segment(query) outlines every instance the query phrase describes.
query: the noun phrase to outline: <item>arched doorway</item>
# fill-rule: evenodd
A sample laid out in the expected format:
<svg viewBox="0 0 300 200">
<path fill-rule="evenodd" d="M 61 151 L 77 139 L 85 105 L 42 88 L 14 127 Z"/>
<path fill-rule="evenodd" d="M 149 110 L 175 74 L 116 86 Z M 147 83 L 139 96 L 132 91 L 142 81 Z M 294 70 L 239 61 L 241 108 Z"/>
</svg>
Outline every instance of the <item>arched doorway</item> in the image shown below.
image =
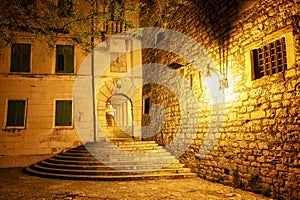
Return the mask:
<svg viewBox="0 0 300 200">
<path fill-rule="evenodd" d="M 118 94 L 116 93 L 107 99 L 106 104 L 106 110 L 105 114 L 106 120 L 106 126 L 109 127 L 113 127 L 113 129 L 114 133 L 112 133 L 113 137 L 126 137 L 127 135 L 133 137 L 134 133 L 133 126 L 133 107 L 132 102 L 130 98 L 124 94 Z"/>
</svg>

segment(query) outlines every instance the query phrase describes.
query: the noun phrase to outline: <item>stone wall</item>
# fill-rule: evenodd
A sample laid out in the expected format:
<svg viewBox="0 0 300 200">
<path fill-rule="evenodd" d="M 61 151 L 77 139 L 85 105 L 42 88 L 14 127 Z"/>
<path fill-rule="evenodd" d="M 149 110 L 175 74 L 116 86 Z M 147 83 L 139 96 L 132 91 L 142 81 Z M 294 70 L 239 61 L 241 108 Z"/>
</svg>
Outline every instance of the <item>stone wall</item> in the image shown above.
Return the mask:
<svg viewBox="0 0 300 200">
<path fill-rule="evenodd" d="M 177 69 L 188 81 L 192 80 L 192 86 L 198 99 L 198 108 L 199 114 L 198 127 L 195 132 L 194 141 L 179 159 L 187 165 L 201 177 L 211 181 L 215 181 L 278 198 L 300 199 L 300 114 L 299 110 L 300 100 L 299 76 L 300 52 L 300 46 L 299 1 L 277 1 L 273 0 L 257 1 L 219 1 L 194 1 L 188 5 L 184 5 L 171 12 L 167 22 L 163 24 L 156 20 L 154 16 L 161 16 L 159 12 L 154 15 L 144 12 L 147 19 L 141 23 L 148 26 L 161 26 L 181 32 L 196 40 L 207 52 L 221 75 L 228 79 L 229 88 L 224 88 L 215 95 L 204 80 L 204 73 L 200 74 L 184 63 L 182 68 Z M 256 80 L 252 80 L 250 50 L 264 45 L 282 36 L 286 37 L 288 62 L 287 70 L 273 75 L 264 77 Z M 180 123 L 184 124 L 179 115 L 182 105 L 180 100 L 168 95 L 167 89 L 156 85 L 145 85 L 143 93 L 144 97 L 150 96 L 152 105 L 161 103 L 165 108 L 167 119 L 161 131 L 149 139 L 155 139 L 161 144 L 168 145 L 175 135 Z M 168 65 L 174 62 L 182 62 L 176 56 L 152 49 L 143 51 L 144 63 L 161 63 Z M 144 114 L 143 125 L 149 124 L 149 116 Z M 193 122 L 193 115 L 187 119 Z M 173 84 L 171 76 L 168 84 Z M 207 61 L 202 61 L 198 64 L 203 65 Z M 218 102 L 219 96 L 224 97 Z M 185 88 L 180 88 L 183 94 Z M 156 8 L 155 2 L 151 7 Z"/>
</svg>

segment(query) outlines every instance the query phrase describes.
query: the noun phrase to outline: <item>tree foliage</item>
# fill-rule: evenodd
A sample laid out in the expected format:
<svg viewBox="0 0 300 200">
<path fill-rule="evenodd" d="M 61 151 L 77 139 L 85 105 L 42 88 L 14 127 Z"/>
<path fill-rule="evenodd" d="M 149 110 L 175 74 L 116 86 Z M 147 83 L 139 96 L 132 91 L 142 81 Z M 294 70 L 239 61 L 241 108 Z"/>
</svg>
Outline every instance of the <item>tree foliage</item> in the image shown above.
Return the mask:
<svg viewBox="0 0 300 200">
<path fill-rule="evenodd" d="M 134 24 L 128 14 L 126 16 L 124 13 L 138 13 L 138 4 L 132 2 L 126 5 L 120 0 L 2 0 L 0 7 L 0 47 L 4 47 L 12 43 L 16 42 L 17 38 L 26 37 L 35 40 L 42 40 L 50 45 L 54 45 L 59 40 L 64 40 L 71 44 L 79 45 L 86 50 L 90 50 L 91 46 L 91 36 L 96 40 L 102 40 L 110 34 L 134 27 Z"/>
<path fill-rule="evenodd" d="M 179 12 L 180 8 L 184 6 L 188 5 L 194 1 L 195 0 L 141 0 L 141 4 L 142 16 L 146 16 L 147 17 L 141 18 L 143 24 L 147 25 L 148 26 L 157 26 L 165 28 L 167 28 L 170 21 L 172 21 L 172 17 L 174 16 L 176 12 Z"/>
</svg>

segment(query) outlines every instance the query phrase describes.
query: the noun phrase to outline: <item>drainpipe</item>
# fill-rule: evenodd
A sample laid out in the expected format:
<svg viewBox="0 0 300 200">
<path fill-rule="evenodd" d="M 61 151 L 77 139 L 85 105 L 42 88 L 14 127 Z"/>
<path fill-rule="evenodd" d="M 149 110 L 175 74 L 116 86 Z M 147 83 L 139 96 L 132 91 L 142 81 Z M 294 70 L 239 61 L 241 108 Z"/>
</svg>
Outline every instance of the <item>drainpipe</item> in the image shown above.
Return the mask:
<svg viewBox="0 0 300 200">
<path fill-rule="evenodd" d="M 95 143 L 97 140 L 97 128 L 95 103 L 95 89 L 94 72 L 94 36 L 94 13 L 95 1 L 93 0 L 91 0 L 91 6 L 90 10 L 92 14 L 91 19 L 91 35 L 92 33 L 91 40 L 91 67 L 92 85 L 92 99 L 93 117 L 93 139 Z"/>
</svg>

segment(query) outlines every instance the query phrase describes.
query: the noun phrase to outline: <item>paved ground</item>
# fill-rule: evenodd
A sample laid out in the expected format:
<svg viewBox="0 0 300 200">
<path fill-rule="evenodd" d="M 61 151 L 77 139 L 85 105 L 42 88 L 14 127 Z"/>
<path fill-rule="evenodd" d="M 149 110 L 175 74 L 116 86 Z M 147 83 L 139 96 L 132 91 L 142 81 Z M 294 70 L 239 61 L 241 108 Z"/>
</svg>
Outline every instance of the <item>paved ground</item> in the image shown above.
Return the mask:
<svg viewBox="0 0 300 200">
<path fill-rule="evenodd" d="M 23 174 L 20 168 L 14 168 L 10 169 L 0 169 L 0 200 L 11 200 L 15 199 L 22 200 L 70 200 L 74 199 L 79 200 L 101 200 L 106 199 L 110 200 L 129 199 L 144 199 L 151 200 L 162 199 L 203 200 L 237 199 L 254 200 L 267 200 L 268 198 L 255 194 L 219 184 L 206 181 L 198 178 L 190 179 L 164 180 L 137 181 L 123 182 L 82 181 L 61 180 L 41 178 Z"/>
</svg>

